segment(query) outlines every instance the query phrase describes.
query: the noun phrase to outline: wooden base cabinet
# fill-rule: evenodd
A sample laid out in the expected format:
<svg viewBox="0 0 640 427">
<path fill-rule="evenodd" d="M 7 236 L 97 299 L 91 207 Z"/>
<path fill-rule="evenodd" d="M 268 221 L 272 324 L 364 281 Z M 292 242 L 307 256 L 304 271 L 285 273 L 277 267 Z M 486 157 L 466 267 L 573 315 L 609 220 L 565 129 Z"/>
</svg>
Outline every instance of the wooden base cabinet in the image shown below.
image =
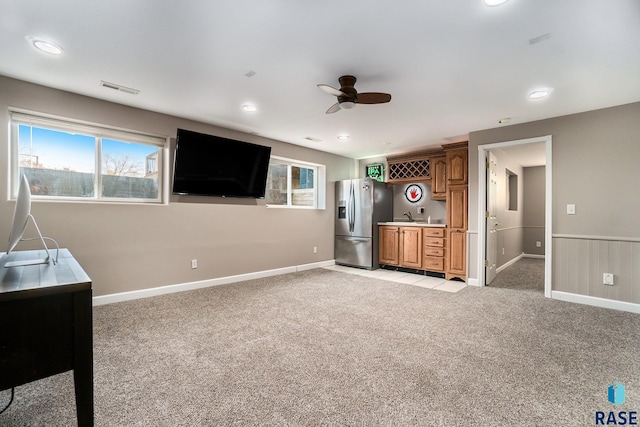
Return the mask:
<svg viewBox="0 0 640 427">
<path fill-rule="evenodd" d="M 446 234 L 445 228 L 436 227 L 409 226 L 405 227 L 381 225 L 379 229 L 379 261 L 380 265 L 396 266 L 405 268 L 443 273 L 446 266 L 445 248 Z"/>
<path fill-rule="evenodd" d="M 423 228 L 423 250 L 424 254 L 423 263 L 423 269 L 428 271 L 443 272 L 445 271 L 445 228 Z"/>
<path fill-rule="evenodd" d="M 379 226 L 379 263 L 385 265 L 397 266 L 409 268 L 421 269 L 422 265 L 422 227 L 417 227 Z"/>
<path fill-rule="evenodd" d="M 447 239 L 449 247 L 448 268 L 445 276 L 447 280 L 454 278 L 458 278 L 466 281 L 466 230 L 448 230 L 448 235 Z"/>
<path fill-rule="evenodd" d="M 399 264 L 404 267 L 410 268 L 421 269 L 422 267 L 422 227 L 400 227 L 400 241 L 399 245 L 400 249 L 399 256 L 400 260 Z"/>
<path fill-rule="evenodd" d="M 398 245 L 399 241 L 399 227 L 395 226 L 379 226 L 379 264 L 398 266 L 399 262 L 399 249 Z"/>
</svg>

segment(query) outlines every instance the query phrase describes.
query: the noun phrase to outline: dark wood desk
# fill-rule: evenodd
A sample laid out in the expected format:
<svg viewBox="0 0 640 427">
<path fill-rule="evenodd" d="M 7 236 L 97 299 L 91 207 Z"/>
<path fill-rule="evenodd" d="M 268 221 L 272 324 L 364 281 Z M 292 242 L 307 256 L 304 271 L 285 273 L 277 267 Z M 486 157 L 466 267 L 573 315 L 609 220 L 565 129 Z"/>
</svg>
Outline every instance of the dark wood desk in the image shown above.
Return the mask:
<svg viewBox="0 0 640 427">
<path fill-rule="evenodd" d="M 60 249 L 58 264 L 51 264 L 4 268 L 5 261 L 46 257 L 45 251 L 21 251 L 2 255 L 0 265 L 0 391 L 73 369 L 78 426 L 92 426 L 94 421 L 93 394 L 93 341 L 92 318 L 92 282 L 67 249 Z M 52 254 L 55 258 L 55 249 Z"/>
</svg>

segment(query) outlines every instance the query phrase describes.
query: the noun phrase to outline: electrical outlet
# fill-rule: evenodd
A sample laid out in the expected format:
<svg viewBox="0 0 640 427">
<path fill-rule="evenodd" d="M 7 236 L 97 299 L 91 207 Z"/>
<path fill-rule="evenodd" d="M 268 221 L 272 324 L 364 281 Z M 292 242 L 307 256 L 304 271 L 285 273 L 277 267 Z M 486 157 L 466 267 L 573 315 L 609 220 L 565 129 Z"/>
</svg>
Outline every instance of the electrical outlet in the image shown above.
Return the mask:
<svg viewBox="0 0 640 427">
<path fill-rule="evenodd" d="M 614 274 L 610 273 L 604 273 L 603 276 L 603 284 L 606 285 L 614 285 Z"/>
<path fill-rule="evenodd" d="M 566 211 L 567 209 L 567 215 L 575 215 L 576 213 L 576 208 L 575 204 L 567 204 Z"/>
<path fill-rule="evenodd" d="M 424 214 L 425 212 L 425 208 L 423 207 L 417 207 L 417 214 Z"/>
<path fill-rule="evenodd" d="M 192 259 L 191 262 L 191 268 L 193 269 L 197 269 L 198 267 L 198 260 L 196 259 Z"/>
<path fill-rule="evenodd" d="M 314 246 L 313 249 L 313 253 L 316 254 L 317 254 L 317 247 Z"/>
<path fill-rule="evenodd" d="M 536 247 L 541 247 L 541 241 L 536 241 Z"/>
</svg>

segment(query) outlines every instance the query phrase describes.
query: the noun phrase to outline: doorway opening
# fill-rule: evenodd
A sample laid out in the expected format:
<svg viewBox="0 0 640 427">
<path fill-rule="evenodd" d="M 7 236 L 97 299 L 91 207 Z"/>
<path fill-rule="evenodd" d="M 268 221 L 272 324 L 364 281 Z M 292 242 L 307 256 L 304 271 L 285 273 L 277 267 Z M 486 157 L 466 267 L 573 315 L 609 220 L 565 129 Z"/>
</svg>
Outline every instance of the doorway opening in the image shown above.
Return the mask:
<svg viewBox="0 0 640 427">
<path fill-rule="evenodd" d="M 479 146 L 478 201 L 478 285 L 483 286 L 509 287 L 534 290 L 543 290 L 546 297 L 551 297 L 551 262 L 552 258 L 551 197 L 552 182 L 551 153 L 552 137 L 548 136 L 487 144 Z"/>
</svg>

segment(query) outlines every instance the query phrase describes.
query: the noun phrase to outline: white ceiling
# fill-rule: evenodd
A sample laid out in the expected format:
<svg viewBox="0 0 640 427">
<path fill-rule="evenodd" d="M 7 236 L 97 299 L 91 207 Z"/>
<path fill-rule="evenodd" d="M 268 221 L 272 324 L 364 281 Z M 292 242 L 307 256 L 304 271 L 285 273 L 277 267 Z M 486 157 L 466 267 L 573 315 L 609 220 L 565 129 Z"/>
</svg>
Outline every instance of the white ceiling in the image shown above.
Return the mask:
<svg viewBox="0 0 640 427">
<path fill-rule="evenodd" d="M 486 7 L 481 0 L 406 1 L 374 0 L 249 0 L 235 1 L 193 0 L 185 1 L 129 0 L 90 1 L 82 0 L 0 0 L 0 74 L 110 101 L 179 116 L 355 158 L 405 152 L 464 138 L 470 131 L 503 126 L 498 120 L 508 117 L 513 124 L 640 101 L 640 0 L 512 0 L 499 7 Z M 338 77 L 345 74 L 356 75 L 358 92 L 389 92 L 393 98 L 389 104 L 365 105 L 328 115 L 324 112 L 337 100 L 315 87 L 320 82 L 339 88 Z M 36 35 L 59 44 L 65 52 L 56 57 L 35 50 L 25 38 Z M 551 97 L 532 102 L 526 94 L 538 87 L 552 87 Z M 99 86 L 101 80 L 140 90 L 137 96 Z M 253 102 L 259 110 L 253 113 L 242 112 L 241 105 Z M 350 134 L 350 141 L 337 141 L 338 134 Z M 319 138 L 320 142 L 307 141 L 305 137 Z"/>
<path fill-rule="evenodd" d="M 511 146 L 496 150 L 509 157 L 517 164 L 522 167 L 529 167 L 542 166 L 546 165 L 546 147 L 544 142 L 537 142 Z"/>
</svg>

